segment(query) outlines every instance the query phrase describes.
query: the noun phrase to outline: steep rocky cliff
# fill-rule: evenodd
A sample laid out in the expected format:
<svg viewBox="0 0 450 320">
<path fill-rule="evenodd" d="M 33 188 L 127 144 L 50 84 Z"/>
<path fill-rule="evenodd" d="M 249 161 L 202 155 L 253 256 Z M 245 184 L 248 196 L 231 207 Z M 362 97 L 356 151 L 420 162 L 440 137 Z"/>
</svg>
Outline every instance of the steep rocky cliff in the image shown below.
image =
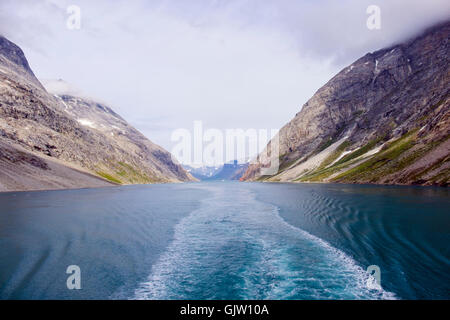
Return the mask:
<svg viewBox="0 0 450 320">
<path fill-rule="evenodd" d="M 277 174 L 270 176 L 260 176 L 260 164 L 251 165 L 244 175 L 243 180 L 363 183 L 396 184 L 448 185 L 450 176 L 449 60 L 450 21 L 429 29 L 419 36 L 400 44 L 368 54 L 346 67 L 315 93 L 294 118 L 280 130 L 278 135 L 280 168 Z"/>
<path fill-rule="evenodd" d="M 187 181 L 194 179 L 178 164 L 173 162 L 169 153 L 149 140 L 108 107 L 92 100 L 65 94 L 59 95 L 49 93 L 33 74 L 21 49 L 5 38 L 0 36 L 0 165 L 2 169 L 0 184 L 0 190 L 19 190 L 98 186 L 104 185 L 119 184 Z"/>
</svg>

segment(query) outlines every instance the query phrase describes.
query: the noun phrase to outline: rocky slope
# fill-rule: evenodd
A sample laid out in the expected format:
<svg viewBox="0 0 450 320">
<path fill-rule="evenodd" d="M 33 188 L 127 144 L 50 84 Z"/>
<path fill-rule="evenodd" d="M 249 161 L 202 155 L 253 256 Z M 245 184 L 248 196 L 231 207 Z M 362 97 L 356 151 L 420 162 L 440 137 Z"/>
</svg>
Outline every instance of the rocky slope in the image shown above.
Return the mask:
<svg viewBox="0 0 450 320">
<path fill-rule="evenodd" d="M 169 153 L 146 138 L 107 106 L 89 99 L 64 94 L 56 95 L 49 93 L 33 74 L 21 49 L 5 38 L 0 36 L 0 165 L 7 174 L 1 175 L 0 190 L 26 190 L 73 187 L 85 187 L 118 184 L 188 181 L 194 179 L 178 164 L 173 162 Z M 27 170 L 27 177 L 23 176 Z"/>
<path fill-rule="evenodd" d="M 393 184 L 449 185 L 450 174 L 449 53 L 450 21 L 429 29 L 419 36 L 398 45 L 367 54 L 340 72 L 314 94 L 295 117 L 281 129 L 278 135 L 280 168 L 277 174 L 270 176 L 260 176 L 261 164 L 252 164 L 243 176 L 243 180 L 362 183 Z"/>
</svg>

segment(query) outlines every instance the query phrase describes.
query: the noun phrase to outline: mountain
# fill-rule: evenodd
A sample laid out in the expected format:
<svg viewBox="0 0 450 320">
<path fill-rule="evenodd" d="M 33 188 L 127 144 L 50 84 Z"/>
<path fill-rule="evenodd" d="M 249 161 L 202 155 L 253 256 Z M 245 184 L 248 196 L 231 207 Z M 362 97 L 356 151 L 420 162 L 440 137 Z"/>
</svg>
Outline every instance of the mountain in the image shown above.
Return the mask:
<svg viewBox="0 0 450 320">
<path fill-rule="evenodd" d="M 183 165 L 183 166 L 191 175 L 199 180 L 206 180 L 210 178 L 216 174 L 221 170 L 222 166 L 207 166 L 195 167 L 187 165 Z"/>
<path fill-rule="evenodd" d="M 210 180 L 239 180 L 248 168 L 248 163 L 241 164 L 236 161 L 232 162 L 234 163 L 225 163 L 220 171 L 216 173 L 213 177 L 210 178 Z"/>
<path fill-rule="evenodd" d="M 196 168 L 186 165 L 183 167 L 196 178 L 202 181 L 225 180 L 239 180 L 244 173 L 248 167 L 248 163 L 241 164 L 236 161 L 231 162 L 233 163 L 226 163 L 220 166 L 204 166 Z"/>
<path fill-rule="evenodd" d="M 175 162 L 167 151 L 152 142 L 130 125 L 109 107 L 90 98 L 74 96 L 72 92 L 55 94 L 49 93 L 34 75 L 21 49 L 5 38 L 0 36 L 0 165 L 0 191 L 92 187 L 122 184 L 189 181 L 195 179 Z"/>
<path fill-rule="evenodd" d="M 450 22 L 446 21 L 429 29 L 417 37 L 391 47 L 367 54 L 342 70 L 314 94 L 312 98 L 304 104 L 300 112 L 278 132 L 280 166 L 278 173 L 272 176 L 260 176 L 261 164 L 251 165 L 243 176 L 244 180 L 314 182 L 439 185 L 448 186 L 450 175 L 449 65 L 449 50 Z"/>
</svg>

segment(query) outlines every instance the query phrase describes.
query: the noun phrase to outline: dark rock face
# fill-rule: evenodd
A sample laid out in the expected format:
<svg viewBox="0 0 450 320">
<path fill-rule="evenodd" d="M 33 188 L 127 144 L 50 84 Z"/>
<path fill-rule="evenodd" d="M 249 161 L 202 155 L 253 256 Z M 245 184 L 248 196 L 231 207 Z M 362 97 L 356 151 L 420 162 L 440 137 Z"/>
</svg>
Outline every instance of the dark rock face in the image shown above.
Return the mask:
<svg viewBox="0 0 450 320">
<path fill-rule="evenodd" d="M 26 80 L 35 87 L 42 89 L 44 89 L 33 73 L 23 52 L 19 47 L 7 39 L 0 35 L 0 69 L 4 72 L 11 73 L 21 78 Z"/>
<path fill-rule="evenodd" d="M 66 95 L 53 95 L 47 92 L 33 74 L 21 49 L 3 37 L 0 37 L 0 149 L 3 161 L 8 156 L 8 170 L 14 173 L 14 163 L 25 163 L 45 169 L 45 158 L 53 158 L 68 166 L 103 178 L 111 182 L 125 184 L 134 183 L 171 182 L 188 181 L 193 179 L 181 166 L 173 161 L 169 153 L 149 140 L 108 107 L 90 99 Z M 99 186 L 98 178 L 85 180 L 81 174 L 75 173 L 84 187 L 89 186 L 89 181 L 93 181 L 94 185 Z M 22 150 L 20 155 L 14 155 L 15 146 Z M 1 146 L 8 146 L 8 152 L 1 150 Z M 66 186 L 61 179 L 58 185 Z M 47 170 L 50 179 L 52 174 L 51 170 Z M 26 183 L 19 187 L 26 190 Z M 63 176 L 70 175 L 64 171 Z M 75 183 L 70 187 L 78 187 Z M 58 164 L 58 170 L 62 170 Z M 23 154 L 29 152 L 28 156 Z M 13 186 L 12 182 L 8 187 Z"/>
<path fill-rule="evenodd" d="M 34 75 L 22 50 L 16 45 L 5 38 L 1 36 L 0 37 L 0 52 L 2 52 L 2 55 L 18 66 L 23 68 L 26 72 L 28 72 L 34 76 Z"/>
<path fill-rule="evenodd" d="M 260 165 L 251 165 L 244 176 L 245 180 L 264 179 L 272 181 L 319 181 L 402 184 L 432 184 L 447 185 L 449 180 L 448 162 L 449 158 L 448 140 L 450 127 L 449 122 L 449 48 L 450 22 L 446 22 L 428 30 L 421 35 L 402 44 L 367 54 L 340 72 L 314 94 L 292 121 L 284 126 L 279 132 L 281 169 L 277 175 L 270 177 L 259 177 Z M 342 162 L 339 157 L 356 152 L 346 161 Z M 397 145 L 402 145 L 399 151 L 394 149 Z"/>
<path fill-rule="evenodd" d="M 3 161 L 7 161 L 13 164 L 18 163 L 30 164 L 32 166 L 45 170 L 49 170 L 48 164 L 43 160 L 35 155 L 24 152 L 21 152 L 4 146 L 0 150 L 0 157 Z"/>
</svg>

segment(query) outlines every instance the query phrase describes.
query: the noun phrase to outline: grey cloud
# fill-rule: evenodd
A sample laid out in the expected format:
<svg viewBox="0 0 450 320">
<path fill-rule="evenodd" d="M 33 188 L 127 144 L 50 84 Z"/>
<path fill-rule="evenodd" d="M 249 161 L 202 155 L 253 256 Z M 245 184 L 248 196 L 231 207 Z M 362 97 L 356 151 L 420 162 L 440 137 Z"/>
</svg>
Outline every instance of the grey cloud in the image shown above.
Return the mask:
<svg viewBox="0 0 450 320">
<path fill-rule="evenodd" d="M 440 20 L 450 18 L 450 3 L 446 0 L 340 0 L 292 1 L 286 0 L 156 0 L 152 1 L 136 0 L 73 0 L 69 1 L 1 0 L 0 5 L 0 32 L 22 47 L 36 75 L 40 78 L 55 79 L 61 78 L 81 89 L 84 93 L 108 104 L 123 117 L 133 123 L 155 142 L 170 150 L 172 145 L 170 138 L 172 130 L 179 127 L 191 129 L 193 120 L 203 120 L 205 128 L 279 128 L 293 117 L 316 90 L 344 66 L 366 53 L 401 40 Z M 82 14 L 82 30 L 72 31 L 65 27 L 67 5 L 79 4 Z M 382 27 L 380 31 L 369 31 L 366 27 L 366 9 L 369 4 L 379 5 L 381 9 Z"/>
</svg>

